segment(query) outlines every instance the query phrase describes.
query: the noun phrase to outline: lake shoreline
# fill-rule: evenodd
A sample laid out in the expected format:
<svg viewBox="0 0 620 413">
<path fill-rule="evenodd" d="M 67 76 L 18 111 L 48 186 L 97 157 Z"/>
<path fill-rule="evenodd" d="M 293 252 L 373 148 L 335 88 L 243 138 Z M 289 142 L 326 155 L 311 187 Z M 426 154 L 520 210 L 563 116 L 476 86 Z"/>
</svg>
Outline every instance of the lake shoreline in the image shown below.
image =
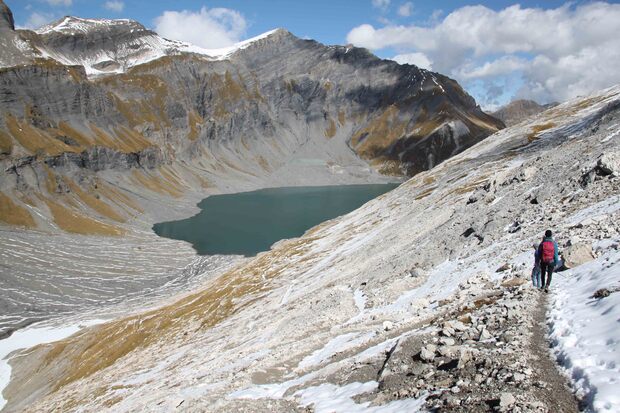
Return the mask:
<svg viewBox="0 0 620 413">
<path fill-rule="evenodd" d="M 360 207 L 367 202 L 395 189 L 400 184 L 391 183 L 387 184 L 367 184 L 275 187 L 235 193 L 211 195 L 201 200 L 197 205 L 201 212 L 185 219 L 155 223 L 152 228 L 154 233 L 161 237 L 190 243 L 199 256 L 208 256 L 214 254 L 235 254 L 250 257 L 269 250 L 274 244 L 282 240 L 299 237 L 307 230 L 324 222 L 346 214 Z"/>
</svg>

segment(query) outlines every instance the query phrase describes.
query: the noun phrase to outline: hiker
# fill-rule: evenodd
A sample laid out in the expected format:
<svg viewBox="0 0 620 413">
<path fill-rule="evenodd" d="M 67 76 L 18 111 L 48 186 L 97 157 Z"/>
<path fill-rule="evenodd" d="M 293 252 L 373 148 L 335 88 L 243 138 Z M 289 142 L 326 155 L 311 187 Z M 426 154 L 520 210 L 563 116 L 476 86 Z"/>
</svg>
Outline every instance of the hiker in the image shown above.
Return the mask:
<svg viewBox="0 0 620 413">
<path fill-rule="evenodd" d="M 538 258 L 537 262 L 540 264 L 541 272 L 541 284 L 540 288 L 543 289 L 547 293 L 551 282 L 553 270 L 559 262 L 558 246 L 556 242 L 552 237 L 552 230 L 547 230 L 537 250 Z"/>
<path fill-rule="evenodd" d="M 540 260 L 538 250 L 539 244 L 535 243 L 533 244 L 534 254 L 534 268 L 533 266 L 531 277 L 534 288 L 542 288 L 541 279 L 541 273 Z"/>
</svg>

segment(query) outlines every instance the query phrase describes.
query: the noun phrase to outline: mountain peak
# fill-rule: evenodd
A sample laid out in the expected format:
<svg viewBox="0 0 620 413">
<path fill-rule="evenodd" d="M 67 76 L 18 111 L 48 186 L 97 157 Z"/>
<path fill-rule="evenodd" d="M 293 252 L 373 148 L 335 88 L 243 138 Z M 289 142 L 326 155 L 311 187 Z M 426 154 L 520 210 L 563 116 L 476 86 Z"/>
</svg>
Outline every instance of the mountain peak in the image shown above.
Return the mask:
<svg viewBox="0 0 620 413">
<path fill-rule="evenodd" d="M 5 4 L 3 0 L 0 0 L 0 30 L 3 29 L 15 30 L 14 21 L 13 15 L 9 7 Z"/>
<path fill-rule="evenodd" d="M 216 49 L 205 49 L 193 45 L 187 44 L 181 50 L 188 52 L 192 52 L 205 55 L 218 60 L 223 60 L 227 59 L 237 52 L 246 48 L 258 42 L 266 39 L 275 40 L 282 39 L 288 37 L 295 37 L 290 32 L 282 28 L 277 28 L 248 39 L 236 43 L 230 46 Z"/>
<path fill-rule="evenodd" d="M 507 126 L 515 125 L 528 118 L 542 112 L 550 107 L 554 106 L 553 104 L 549 105 L 541 105 L 533 100 L 521 99 L 517 99 L 501 107 L 497 110 L 491 113 L 494 117 L 501 119 Z"/>
<path fill-rule="evenodd" d="M 36 30 L 37 33 L 43 35 L 53 33 L 69 34 L 82 33 L 86 34 L 93 31 L 102 30 L 109 31 L 120 28 L 125 29 L 143 31 L 147 30 L 143 25 L 133 20 L 125 19 L 91 19 L 72 16 L 66 16 L 58 20 Z"/>
</svg>

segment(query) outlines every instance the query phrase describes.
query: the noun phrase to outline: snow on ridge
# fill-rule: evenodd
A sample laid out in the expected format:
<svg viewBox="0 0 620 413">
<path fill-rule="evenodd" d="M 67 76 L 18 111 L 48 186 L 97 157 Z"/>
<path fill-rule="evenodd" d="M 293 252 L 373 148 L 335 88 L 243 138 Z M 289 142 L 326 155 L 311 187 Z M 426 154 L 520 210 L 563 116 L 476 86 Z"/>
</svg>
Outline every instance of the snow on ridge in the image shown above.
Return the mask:
<svg viewBox="0 0 620 413">
<path fill-rule="evenodd" d="M 141 24 L 134 20 L 126 19 L 92 19 L 70 16 L 66 16 L 59 21 L 53 22 L 34 31 L 41 35 L 55 32 L 67 34 L 78 32 L 86 33 L 97 28 L 114 26 L 133 25 L 139 26 L 146 30 Z"/>
<path fill-rule="evenodd" d="M 38 34 L 43 35 L 55 32 L 70 35 L 78 33 L 86 33 L 106 27 L 117 26 L 126 26 L 132 33 L 136 30 L 142 33 L 129 43 L 125 42 L 116 44 L 113 48 L 94 50 L 80 50 L 68 53 L 64 50 L 56 50 L 50 47 L 40 47 L 39 52 L 44 57 L 51 58 L 65 65 L 83 65 L 88 77 L 93 77 L 123 73 L 130 68 L 156 60 L 162 57 L 178 55 L 189 53 L 199 55 L 211 60 L 225 60 L 229 58 L 235 53 L 248 47 L 256 42 L 266 38 L 283 29 L 275 29 L 224 48 L 206 49 L 186 42 L 167 39 L 149 31 L 136 21 L 125 19 L 87 19 L 76 17 L 66 16 L 65 18 L 36 30 Z M 107 70 L 98 69 L 97 65 L 106 62 L 115 62 L 116 66 Z M 133 29 L 134 25 L 138 29 Z"/>
<path fill-rule="evenodd" d="M 235 53 L 248 47 L 254 43 L 258 41 L 266 38 L 272 35 L 281 30 L 282 29 L 275 29 L 257 36 L 237 43 L 232 46 L 225 48 L 208 50 L 208 54 L 212 56 L 217 56 L 220 60 L 228 57 Z"/>
</svg>

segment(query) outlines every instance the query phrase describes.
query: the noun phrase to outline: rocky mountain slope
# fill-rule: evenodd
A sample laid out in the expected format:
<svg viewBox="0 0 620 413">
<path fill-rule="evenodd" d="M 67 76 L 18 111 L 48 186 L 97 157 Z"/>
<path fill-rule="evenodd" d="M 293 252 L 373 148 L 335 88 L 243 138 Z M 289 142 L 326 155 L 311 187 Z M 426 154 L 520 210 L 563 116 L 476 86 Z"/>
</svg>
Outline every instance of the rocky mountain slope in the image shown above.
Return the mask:
<svg viewBox="0 0 620 413">
<path fill-rule="evenodd" d="M 491 115 L 503 121 L 508 126 L 513 126 L 531 117 L 557 105 L 556 103 L 541 105 L 534 101 L 530 100 L 519 99 L 513 101 L 501 107 L 497 110 L 491 113 Z"/>
<path fill-rule="evenodd" d="M 8 399 L 7 412 L 28 406 L 28 411 L 172 410 L 203 411 L 366 411 L 410 411 L 423 407 L 449 411 L 550 411 L 578 409 L 577 403 L 544 351 L 544 293 L 532 290 L 528 283 L 532 259 L 532 246 L 547 228 L 552 228 L 572 269 L 555 275 L 550 294 L 551 302 L 564 302 L 569 285 L 562 277 L 596 277 L 595 265 L 603 269 L 600 286 L 615 292 L 612 270 L 618 258 L 620 174 L 620 86 L 560 105 L 514 128 L 505 129 L 349 214 L 313 228 L 300 238 L 280 242 L 272 249 L 208 280 L 202 290 L 179 297 L 162 307 L 92 327 L 62 341 L 28 350 L 27 357 L 12 357 L 13 377 L 3 396 Z M 615 295 L 587 305 L 597 310 L 584 314 L 574 310 L 584 303 L 573 303 L 569 317 L 590 327 L 587 334 L 606 350 L 586 356 L 590 367 L 579 369 L 580 402 L 587 408 L 618 408 L 611 392 L 599 392 L 597 386 L 612 385 L 620 364 L 610 359 L 597 359 L 606 354 L 618 354 L 618 339 L 605 321 L 616 317 Z M 588 340 L 555 312 L 551 324 L 556 329 L 558 360 L 570 369 L 576 359 L 574 344 Z M 607 374 L 594 380 L 603 368 Z"/>
<path fill-rule="evenodd" d="M 151 222 L 158 213 L 151 208 L 152 203 L 175 203 L 174 198 L 188 199 L 200 193 L 285 184 L 381 181 L 376 171 L 390 175 L 412 175 L 433 166 L 477 142 L 503 126 L 501 122 L 483 113 L 454 80 L 415 67 L 382 60 L 362 49 L 322 45 L 313 41 L 300 39 L 285 30 L 276 30 L 224 50 L 206 50 L 161 38 L 138 23 L 125 20 L 96 20 L 67 17 L 35 31 L 14 30 L 5 4 L 0 41 L 0 194 L 10 207 L 8 211 L 0 210 L 0 221 L 10 225 L 52 231 L 115 235 L 125 232 L 138 215 Z M 72 226 L 68 217 L 77 217 L 81 224 Z"/>
</svg>

